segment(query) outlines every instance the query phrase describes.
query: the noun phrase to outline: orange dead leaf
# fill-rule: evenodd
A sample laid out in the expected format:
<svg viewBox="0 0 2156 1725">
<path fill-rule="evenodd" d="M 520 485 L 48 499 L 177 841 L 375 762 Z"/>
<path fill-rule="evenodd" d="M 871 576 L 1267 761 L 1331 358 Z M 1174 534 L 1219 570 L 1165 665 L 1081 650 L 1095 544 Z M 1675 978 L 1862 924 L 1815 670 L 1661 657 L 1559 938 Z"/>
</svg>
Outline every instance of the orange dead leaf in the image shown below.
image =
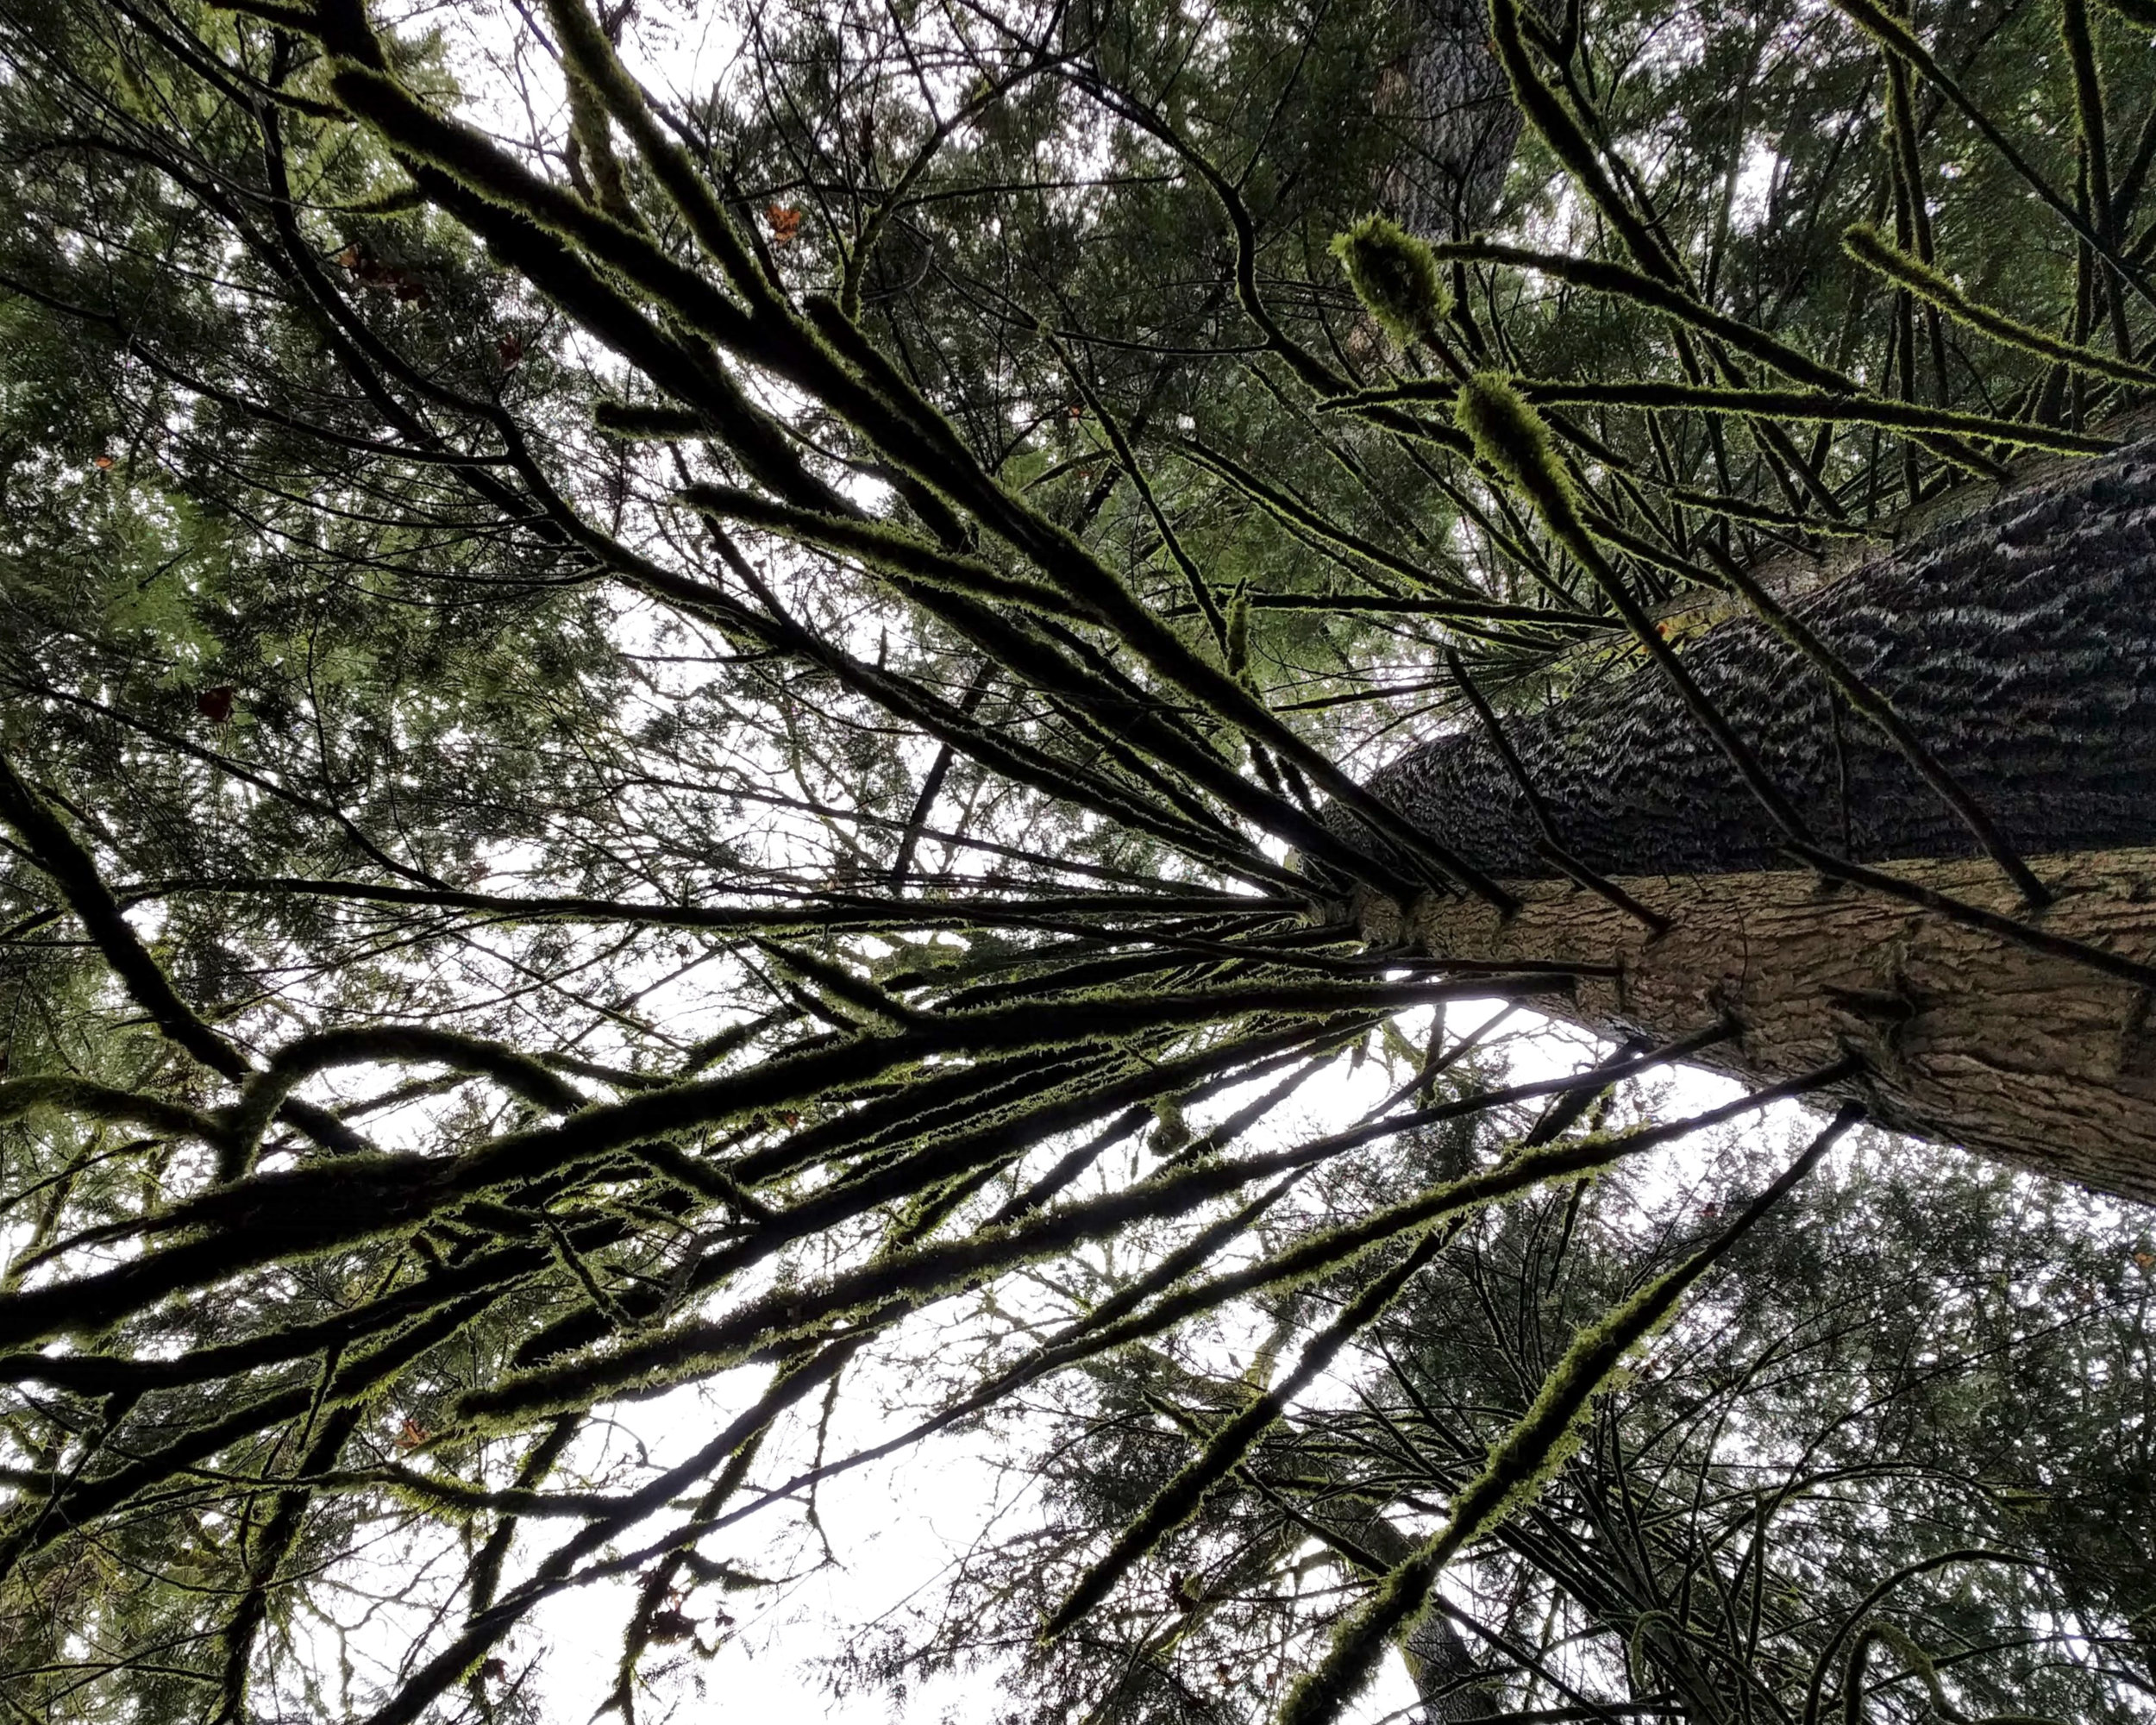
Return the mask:
<svg viewBox="0 0 2156 1725">
<path fill-rule="evenodd" d="M 767 205 L 765 214 L 774 244 L 784 244 L 794 238 L 799 233 L 804 219 L 804 212 L 799 209 L 773 203 Z"/>
<path fill-rule="evenodd" d="M 409 1415 L 403 1420 L 395 1441 L 396 1447 L 402 1452 L 416 1448 L 427 1441 L 432 1434 Z"/>
<path fill-rule="evenodd" d="M 111 455 L 101 454 L 92 458 L 92 466 L 100 470 L 109 470 L 114 467 L 115 460 Z"/>
</svg>

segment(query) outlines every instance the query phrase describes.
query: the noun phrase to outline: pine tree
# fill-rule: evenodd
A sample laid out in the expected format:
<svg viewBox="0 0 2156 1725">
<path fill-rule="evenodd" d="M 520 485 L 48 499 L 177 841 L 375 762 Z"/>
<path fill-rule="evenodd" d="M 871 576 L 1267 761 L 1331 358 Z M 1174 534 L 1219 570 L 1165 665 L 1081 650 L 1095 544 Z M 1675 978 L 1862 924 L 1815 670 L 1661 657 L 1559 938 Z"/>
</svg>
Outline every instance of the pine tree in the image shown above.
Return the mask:
<svg viewBox="0 0 2156 1725">
<path fill-rule="evenodd" d="M 1875 1136 L 1806 1185 L 1598 1407 L 1578 1448 L 1536 1497 L 1457 1565 L 1404 1641 L 1426 1718 L 1839 1716 L 1859 1688 L 1866 1718 L 1926 1717 L 1938 1698 L 1970 1716 L 2134 1720 L 2147 1708 L 2149 1502 L 2145 1468 L 2147 1223 L 2140 1213 L 2106 1216 L 1993 1168 Z M 1119 1722 L 1258 1718 L 1317 1654 L 1336 1593 L 1412 1553 L 1581 1325 L 1687 1249 L 1772 1165 L 1764 1145 L 1728 1140 L 1683 1184 L 1624 1176 L 1512 1208 L 1470 1229 L 1340 1364 L 1344 1380 L 1292 1402 L 1219 1484 L 1206 1511 L 1137 1564 L 1087 1628 L 1009 1678 L 1021 1716 L 1080 1708 Z M 1012 1465 L 1037 1473 L 1045 1514 L 968 1558 L 951 1600 L 910 1614 L 906 1630 L 841 1663 L 851 1682 L 916 1678 L 1024 1629 L 1250 1395 L 1250 1383 L 1358 1291 L 1348 1278 L 1285 1305 L 1244 1377 L 1214 1349 L 1146 1349 L 1069 1383 L 1050 1427 Z"/>
<path fill-rule="evenodd" d="M 1908 953 L 1884 985 L 1792 965 L 1778 996 L 1727 998 L 1715 892 L 1758 893 L 1759 817 L 1815 737 L 1746 745 L 1738 690 L 1691 699 L 1685 666 L 1744 660 L 1793 610 L 1777 571 L 1884 539 L 1915 511 L 1966 511 L 2032 451 L 2102 458 L 2147 381 L 2145 196 L 2156 129 L 2134 17 L 2065 5 L 1742 17 L 1622 4 L 1492 12 L 1463 85 L 1512 93 L 1488 135 L 1439 147 L 1420 99 L 1445 9 L 1386 18 L 1269 1 L 937 13 L 746 9 L 738 75 L 668 91 L 668 19 L 557 0 L 501 31 L 319 0 L 0 8 L 7 1456 L 19 1497 L 0 1531 L 10 1703 L 44 1717 L 506 1716 L 532 1704 L 532 1611 L 602 1577 L 634 1578 L 615 1704 L 703 1629 L 733 1521 L 782 1499 L 790 1436 L 849 1383 L 910 1357 L 943 1383 L 930 1427 L 1301 1289 L 1352 1283 L 1323 1348 L 1344 1349 L 1420 1284 L 1471 1217 L 1791 1095 L 2140 1194 L 2137 851 L 2026 862 L 1969 810 L 1997 788 L 1899 736 L 1898 691 L 1823 623 L 1789 650 L 1832 685 L 1867 762 L 1846 842 L 1778 827 L 1815 938 L 1889 913 Z M 1310 1680 L 1278 1699 L 1313 1721 L 1340 1703 L 1423 1610 L 1432 1579 L 1551 1477 L 1625 1352 L 1773 1223 L 1769 1212 L 1856 1115 L 1541 1362 L 1451 1518 L 1350 1609 Z M 1698 906 L 1612 880 L 1565 775 L 1564 715 L 1676 710 L 1702 759 Z M 2042 967 L 2053 1094 L 1931 1073 L 1919 1044 L 1939 986 L 1923 970 Z M 1448 1095 L 1445 1007 L 1495 999 L 1620 1033 L 1570 1076 Z M 1556 850 L 1513 875 L 1525 791 L 1499 811 L 1388 802 L 1384 758 L 1501 760 L 1503 737 L 1559 800 Z M 963 1312 L 1039 1268 L 1112 1249 L 1123 1273 L 1016 1354 L 965 1353 Z M 607 1409 L 763 1372 L 695 1454 L 642 1466 L 602 1442 Z M 1576 1132 L 1576 1107 L 1670 1060 L 1719 1061 L 1755 1081 L 1728 1108 Z M 1857 840 L 1908 775 L 1947 798 L 1977 858 L 1913 875 Z M 1341 1060 L 1389 1080 L 1371 1120 L 1282 1132 L 1279 1110 Z M 1238 1436 L 1124 1531 L 1132 1561 L 1208 1505 Z M 1403 1135 L 1479 1116 L 1502 1124 L 1442 1168 L 1395 1154 Z M 2074 845 L 2131 844 L 2131 827 L 2074 825 Z"/>
</svg>

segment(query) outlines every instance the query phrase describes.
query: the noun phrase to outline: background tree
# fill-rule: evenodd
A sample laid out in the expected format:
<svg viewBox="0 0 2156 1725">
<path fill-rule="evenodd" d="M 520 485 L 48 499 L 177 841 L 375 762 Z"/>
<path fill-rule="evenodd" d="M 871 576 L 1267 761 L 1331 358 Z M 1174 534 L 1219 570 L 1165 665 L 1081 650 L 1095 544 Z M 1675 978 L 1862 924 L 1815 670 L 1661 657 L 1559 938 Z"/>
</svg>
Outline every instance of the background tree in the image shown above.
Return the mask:
<svg viewBox="0 0 2156 1725">
<path fill-rule="evenodd" d="M 2148 1708 L 2146 1222 L 1877 1136 L 1831 1173 L 1819 1173 L 1647 1353 L 1545 1490 L 1460 1566 L 1408 1644 L 1426 1718 L 1802 1718 L 1826 1701 L 1871 1719 L 1933 1715 L 2135 1720 Z M 1259 1716 L 1308 1663 L 1343 1586 L 1351 1590 L 1435 1524 L 1583 1324 L 1687 1249 L 1771 1169 L 1770 1145 L 1727 1138 L 1679 1184 L 1627 1173 L 1479 1218 L 1324 1381 L 1289 1404 L 1193 1521 L 1157 1546 L 1082 1630 L 1047 1654 L 1031 1647 L 1034 1624 L 1265 1376 L 1359 1291 L 1353 1282 L 1306 1291 L 1283 1305 L 1255 1347 L 1149 1348 L 1076 1376 L 1012 1428 L 1054 1433 L 1010 1465 L 1039 1471 L 1048 1508 L 1037 1527 L 974 1554 L 950 1594 L 841 1664 L 845 1679 L 883 1683 L 988 1657 L 1015 1680 L 1016 1718 L 1075 1709 L 1106 1719 L 1209 1721 Z M 1424 1141 L 1412 1153 L 1442 1163 L 1460 1147 Z"/>
<path fill-rule="evenodd" d="M 1701 605 L 1778 606 L 1754 570 L 1879 531 L 1894 513 L 1996 476 L 2009 448 L 2097 454 L 2140 370 L 2150 91 L 2126 22 L 2013 6 L 1943 16 L 1494 9 L 1490 38 L 1523 121 L 1512 176 L 1466 200 L 1533 250 L 1470 237 L 1426 253 L 1365 210 L 1413 214 L 1433 13 L 1393 22 L 1299 6 L 743 11 L 739 63 L 713 86 L 666 87 L 677 20 L 562 4 L 472 37 L 350 1 L 7 6 L 5 153 L 7 566 L 8 1216 L 21 1219 L 0 1312 L 16 1509 L 1 1539 L 10 1704 L 45 1717 L 490 1715 L 530 1703 L 519 1625 L 567 1589 L 634 1584 L 615 1705 L 730 1579 L 732 1518 L 769 1505 L 788 1422 L 910 1349 L 962 1364 L 934 1429 L 1063 1371 L 1332 1286 L 1356 1289 L 1309 1346 L 1338 1351 L 1411 1293 L 1480 1208 L 1604 1170 L 1783 1095 L 1855 1084 L 1861 1062 L 1834 1045 L 1728 1107 L 1598 1130 L 1577 1111 L 1615 1082 L 1746 1033 L 1715 1005 L 1569 1076 L 1440 1095 L 1431 1084 L 1472 1046 L 1412 1013 L 1464 996 L 1560 1009 L 1610 977 L 1611 954 L 1371 950 L 1370 907 L 1440 900 L 1453 921 L 1514 906 L 1466 831 L 1401 819 L 1364 784 L 1393 737 L 1463 719 L 1461 672 L 1507 720 L 1634 674 Z M 1331 1712 L 1564 1447 L 1622 1354 L 1734 1251 L 1851 1115 L 1689 1254 L 1626 1293 L 1519 1396 L 1436 1532 L 1354 1596 L 1290 1716 Z M 967 1351 L 959 1302 L 1112 1245 L 1118 1282 L 1026 1345 Z M 1932 922 L 2129 990 L 2147 982 L 2130 911 L 2122 950 L 1928 888 Z M 608 1445 L 616 1408 L 717 1379 L 702 1446 L 664 1465 Z M 1268 1118 L 1352 1049 L 1388 1081 L 1374 1115 L 1285 1131 Z M 1203 1502 L 1271 1418 L 1258 1387 L 1179 1491 Z M 1442 1168 L 1393 1153 L 1403 1134 L 1485 1115 L 1498 1126 Z M 2062 1167 L 2135 1190 L 2118 1134 L 2060 1138 Z M 1817 844 L 1811 864 L 1872 894 L 1897 878 Z M 1124 1534 L 1126 1564 L 1156 1545 L 1171 1503 Z"/>
</svg>

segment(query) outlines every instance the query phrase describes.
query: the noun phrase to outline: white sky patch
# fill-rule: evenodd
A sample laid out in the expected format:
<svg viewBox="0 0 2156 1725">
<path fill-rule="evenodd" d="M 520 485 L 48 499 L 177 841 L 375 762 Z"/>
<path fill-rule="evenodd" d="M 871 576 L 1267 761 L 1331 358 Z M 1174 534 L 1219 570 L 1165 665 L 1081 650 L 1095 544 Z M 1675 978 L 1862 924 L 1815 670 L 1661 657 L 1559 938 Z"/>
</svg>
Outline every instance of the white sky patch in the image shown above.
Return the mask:
<svg viewBox="0 0 2156 1725">
<path fill-rule="evenodd" d="M 1764 141 L 1756 139 L 1750 141 L 1733 183 L 1731 206 L 1731 226 L 1740 232 L 1757 229 L 1767 216 L 1771 191 L 1782 159 L 1777 152 Z"/>
</svg>

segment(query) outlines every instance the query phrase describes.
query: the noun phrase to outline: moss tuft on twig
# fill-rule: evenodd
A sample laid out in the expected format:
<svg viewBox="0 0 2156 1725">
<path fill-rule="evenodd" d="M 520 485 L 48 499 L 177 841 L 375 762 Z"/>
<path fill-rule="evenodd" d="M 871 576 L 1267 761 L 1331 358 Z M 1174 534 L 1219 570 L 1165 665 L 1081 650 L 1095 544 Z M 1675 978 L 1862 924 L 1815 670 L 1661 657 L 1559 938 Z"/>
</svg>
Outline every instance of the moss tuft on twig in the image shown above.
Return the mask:
<svg viewBox="0 0 2156 1725">
<path fill-rule="evenodd" d="M 1334 237 L 1329 250 L 1341 264 L 1360 301 L 1403 350 L 1433 335 L 1439 322 L 1450 312 L 1451 300 L 1429 245 L 1384 216 L 1372 214 Z"/>
</svg>

